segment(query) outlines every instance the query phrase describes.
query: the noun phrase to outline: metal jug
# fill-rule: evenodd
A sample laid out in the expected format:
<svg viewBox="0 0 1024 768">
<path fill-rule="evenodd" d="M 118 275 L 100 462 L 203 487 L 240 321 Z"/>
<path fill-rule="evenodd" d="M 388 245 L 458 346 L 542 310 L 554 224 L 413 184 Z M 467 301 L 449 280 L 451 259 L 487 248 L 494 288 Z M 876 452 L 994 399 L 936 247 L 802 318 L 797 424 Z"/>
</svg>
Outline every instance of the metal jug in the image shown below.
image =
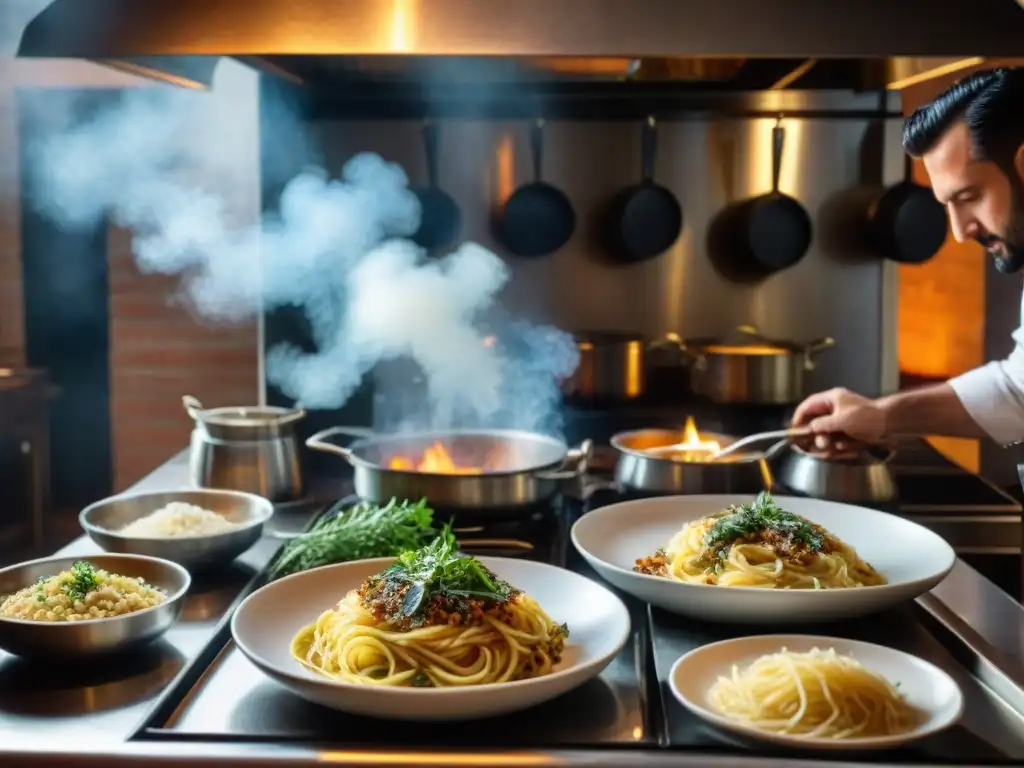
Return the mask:
<svg viewBox="0 0 1024 768">
<path fill-rule="evenodd" d="M 294 425 L 306 416 L 305 410 L 267 406 L 255 407 L 228 407 L 205 409 L 196 398 L 186 395 L 182 400 L 186 411 L 195 423 L 190 442 L 190 480 L 195 487 L 238 490 L 257 494 L 277 503 L 297 500 L 304 496 L 304 486 Z"/>
</svg>

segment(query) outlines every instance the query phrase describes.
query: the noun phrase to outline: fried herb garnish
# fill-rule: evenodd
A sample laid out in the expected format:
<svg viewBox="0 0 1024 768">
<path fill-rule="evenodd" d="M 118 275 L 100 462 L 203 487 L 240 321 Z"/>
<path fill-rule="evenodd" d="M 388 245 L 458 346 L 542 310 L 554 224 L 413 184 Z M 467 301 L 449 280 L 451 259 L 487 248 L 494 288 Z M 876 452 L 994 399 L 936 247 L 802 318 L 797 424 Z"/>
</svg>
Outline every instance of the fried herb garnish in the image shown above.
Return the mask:
<svg viewBox="0 0 1024 768">
<path fill-rule="evenodd" d="M 322 518 L 307 532 L 288 542 L 282 549 L 269 569 L 268 578 L 272 580 L 294 573 L 325 565 L 354 560 L 394 556 L 411 549 L 417 549 L 436 535 L 433 525 L 433 513 L 424 499 L 414 503 L 392 499 L 387 505 L 382 506 L 369 502 L 363 502 L 332 517 Z"/>
<path fill-rule="evenodd" d="M 801 543 L 811 552 L 821 552 L 825 544 L 825 536 L 822 530 L 809 521 L 781 508 L 768 492 L 761 492 L 753 502 L 735 507 L 718 519 L 705 536 L 704 545 L 709 549 L 720 551 L 738 540 L 751 540 L 766 532 L 791 543 Z"/>
<path fill-rule="evenodd" d="M 438 536 L 425 547 L 400 554 L 396 562 L 368 581 L 362 591 L 364 602 L 372 604 L 383 610 L 389 620 L 416 625 L 426 622 L 428 609 L 432 602 L 439 602 L 446 613 L 469 613 L 471 600 L 485 607 L 509 600 L 518 590 L 499 578 L 476 559 L 462 553 L 451 530 L 447 525 Z"/>
<path fill-rule="evenodd" d="M 71 571 L 73 579 L 62 584 L 61 589 L 71 600 L 76 601 L 84 600 L 87 594 L 100 586 L 101 580 L 97 573 L 94 565 L 86 561 L 76 561 L 72 567 Z"/>
</svg>

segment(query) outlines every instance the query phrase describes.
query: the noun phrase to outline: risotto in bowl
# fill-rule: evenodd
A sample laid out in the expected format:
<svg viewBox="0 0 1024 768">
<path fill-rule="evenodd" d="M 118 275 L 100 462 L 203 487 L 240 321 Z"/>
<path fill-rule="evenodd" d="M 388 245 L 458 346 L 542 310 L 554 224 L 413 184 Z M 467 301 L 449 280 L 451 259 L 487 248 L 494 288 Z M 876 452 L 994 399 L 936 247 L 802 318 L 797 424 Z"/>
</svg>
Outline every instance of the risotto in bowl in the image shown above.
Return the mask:
<svg viewBox="0 0 1024 768">
<path fill-rule="evenodd" d="M 149 643 L 163 635 L 179 618 L 190 582 L 188 571 L 175 563 L 151 557 L 117 554 L 101 554 L 89 557 L 54 557 L 31 561 L 0 570 L 0 650 L 16 655 L 65 658 L 123 651 Z"/>
</svg>

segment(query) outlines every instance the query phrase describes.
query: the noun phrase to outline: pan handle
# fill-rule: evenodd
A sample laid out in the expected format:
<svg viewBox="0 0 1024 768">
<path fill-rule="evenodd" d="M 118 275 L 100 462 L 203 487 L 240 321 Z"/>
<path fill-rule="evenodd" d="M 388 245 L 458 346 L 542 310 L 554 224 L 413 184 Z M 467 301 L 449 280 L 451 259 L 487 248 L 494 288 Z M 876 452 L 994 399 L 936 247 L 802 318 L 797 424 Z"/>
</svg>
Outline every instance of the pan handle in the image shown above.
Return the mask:
<svg viewBox="0 0 1024 768">
<path fill-rule="evenodd" d="M 544 141 L 543 132 L 545 122 L 543 118 L 538 118 L 532 127 L 530 136 L 531 142 L 533 168 L 535 182 L 541 182 L 543 174 L 543 145 Z"/>
<path fill-rule="evenodd" d="M 425 120 L 422 128 L 422 132 L 427 170 L 428 182 L 431 189 L 438 189 L 438 171 L 437 167 L 439 140 L 438 129 L 436 125 L 429 120 Z"/>
<path fill-rule="evenodd" d="M 835 346 L 835 340 L 831 337 L 824 337 L 810 342 L 804 347 L 804 366 L 805 370 L 810 371 L 815 368 L 815 356 L 827 349 Z"/>
<path fill-rule="evenodd" d="M 326 439 L 338 435 L 342 435 L 359 438 L 369 437 L 374 434 L 372 430 L 367 428 L 343 426 L 334 426 L 316 433 L 308 438 L 305 443 L 306 447 L 315 450 L 340 456 L 348 461 L 351 457 L 351 451 L 347 448 L 335 445 Z"/>
<path fill-rule="evenodd" d="M 539 479 L 561 481 L 575 479 L 584 474 L 587 470 L 593 447 L 593 442 L 589 439 L 585 439 L 578 448 L 568 450 L 560 469 L 552 471 L 542 471 L 534 473 L 535 477 Z M 565 469 L 568 465 L 571 469 Z"/>
<path fill-rule="evenodd" d="M 653 116 L 649 116 L 645 122 L 642 129 L 641 156 L 641 167 L 642 181 L 645 183 L 653 183 L 655 160 L 657 148 L 657 134 L 656 121 Z"/>
<path fill-rule="evenodd" d="M 785 142 L 785 129 L 781 126 L 782 118 L 781 114 L 777 119 L 776 125 L 772 128 L 772 190 L 773 194 L 778 194 L 781 172 L 781 167 Z"/>
<path fill-rule="evenodd" d="M 189 395 L 184 395 L 182 398 L 182 403 L 188 415 L 195 421 L 201 421 L 201 414 L 204 409 L 202 404 L 196 397 Z"/>
</svg>

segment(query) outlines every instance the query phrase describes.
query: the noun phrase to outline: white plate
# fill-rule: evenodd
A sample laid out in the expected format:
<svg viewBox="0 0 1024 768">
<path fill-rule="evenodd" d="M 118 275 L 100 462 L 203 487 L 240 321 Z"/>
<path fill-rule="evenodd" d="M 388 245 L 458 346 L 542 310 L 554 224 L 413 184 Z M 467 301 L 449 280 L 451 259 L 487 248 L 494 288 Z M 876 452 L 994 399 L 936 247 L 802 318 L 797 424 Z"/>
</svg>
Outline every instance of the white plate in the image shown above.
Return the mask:
<svg viewBox="0 0 1024 768">
<path fill-rule="evenodd" d="M 602 577 L 615 586 L 639 598 L 674 613 L 726 622 L 775 625 L 782 621 L 824 621 L 856 617 L 889 608 L 930 590 L 948 574 L 957 559 L 953 550 L 940 536 L 913 522 L 875 510 L 814 499 L 780 496 L 774 497 L 781 507 L 815 522 L 856 549 L 858 555 L 889 579 L 887 585 L 827 590 L 787 590 L 690 584 L 634 572 L 635 559 L 649 556 L 667 544 L 672 536 L 686 523 L 753 499 L 747 495 L 695 495 L 643 499 L 605 506 L 584 515 L 572 528 L 573 544 Z"/>
<path fill-rule="evenodd" d="M 539 562 L 482 556 L 479 560 L 499 576 L 533 597 L 555 622 L 567 624 L 570 631 L 562 661 L 550 675 L 526 680 L 475 686 L 440 688 L 389 687 L 340 683 L 318 675 L 299 664 L 289 652 L 293 636 L 373 574 L 394 562 L 393 558 L 356 561 L 301 572 L 266 585 L 244 600 L 232 618 L 232 633 L 237 646 L 262 671 L 303 698 L 331 708 L 355 714 L 406 720 L 443 720 L 481 718 L 525 709 L 566 693 L 600 674 L 624 645 L 630 635 L 630 618 L 624 603 L 607 588 L 584 576 Z"/>
<path fill-rule="evenodd" d="M 964 705 L 963 694 L 953 679 L 941 669 L 915 656 L 883 646 L 847 639 L 801 635 L 763 635 L 732 639 L 705 645 L 682 656 L 672 667 L 669 683 L 674 696 L 684 707 L 711 724 L 746 737 L 795 748 L 845 750 L 889 749 L 918 740 L 951 726 L 961 717 Z M 815 738 L 768 732 L 728 719 L 712 709 L 707 699 L 708 691 L 720 676 L 731 676 L 733 664 L 744 668 L 764 654 L 776 653 L 785 648 L 793 652 L 807 652 L 815 647 L 825 650 L 833 647 L 838 654 L 851 656 L 867 668 L 882 675 L 898 687 L 910 704 L 922 712 L 922 720 L 916 729 L 905 734 L 870 738 L 836 739 Z"/>
</svg>

